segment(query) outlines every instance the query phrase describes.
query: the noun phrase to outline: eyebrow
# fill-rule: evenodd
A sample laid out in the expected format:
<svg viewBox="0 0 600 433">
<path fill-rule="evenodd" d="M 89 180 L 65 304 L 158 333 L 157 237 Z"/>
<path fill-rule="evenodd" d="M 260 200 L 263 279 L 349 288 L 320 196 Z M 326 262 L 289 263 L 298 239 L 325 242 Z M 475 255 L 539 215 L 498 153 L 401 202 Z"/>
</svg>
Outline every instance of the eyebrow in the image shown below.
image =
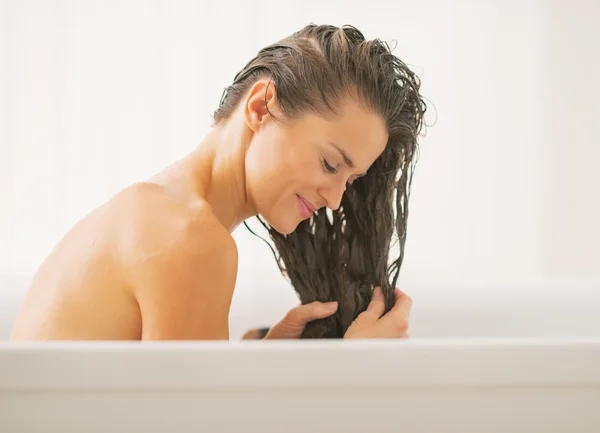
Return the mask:
<svg viewBox="0 0 600 433">
<path fill-rule="evenodd" d="M 345 163 L 351 168 L 355 168 L 355 166 L 353 162 L 344 150 L 336 144 L 332 142 L 330 142 L 330 143 L 340 154 L 344 160 Z"/>
</svg>

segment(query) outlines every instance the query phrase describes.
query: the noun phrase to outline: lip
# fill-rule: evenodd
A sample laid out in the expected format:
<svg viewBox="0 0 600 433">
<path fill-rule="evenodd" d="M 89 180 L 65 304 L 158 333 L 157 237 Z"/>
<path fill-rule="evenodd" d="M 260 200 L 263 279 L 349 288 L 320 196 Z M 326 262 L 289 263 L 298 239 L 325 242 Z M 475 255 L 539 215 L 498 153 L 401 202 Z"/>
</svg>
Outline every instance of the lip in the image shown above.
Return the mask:
<svg viewBox="0 0 600 433">
<path fill-rule="evenodd" d="M 296 195 L 302 217 L 306 219 L 307 218 L 311 217 L 312 214 L 317 211 L 317 208 L 308 201 L 306 200 L 302 197 L 298 195 Z"/>
</svg>

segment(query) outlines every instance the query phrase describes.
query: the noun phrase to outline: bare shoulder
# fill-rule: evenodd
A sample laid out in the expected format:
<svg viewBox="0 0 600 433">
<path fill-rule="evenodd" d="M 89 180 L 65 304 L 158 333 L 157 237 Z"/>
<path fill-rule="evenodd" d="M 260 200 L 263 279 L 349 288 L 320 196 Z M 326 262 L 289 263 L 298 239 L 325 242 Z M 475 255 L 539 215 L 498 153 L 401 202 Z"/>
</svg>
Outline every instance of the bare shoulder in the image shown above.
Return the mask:
<svg viewBox="0 0 600 433">
<path fill-rule="evenodd" d="M 114 213 L 122 217 L 119 232 L 119 249 L 126 279 L 138 302 L 143 318 L 143 339 L 195 339 L 228 338 L 228 314 L 237 274 L 238 261 L 236 244 L 228 230 L 219 223 L 209 204 L 200 200 L 192 206 L 181 202 L 166 192 L 162 186 L 154 184 L 136 184 L 119 193 L 113 200 Z"/>
<path fill-rule="evenodd" d="M 111 205 L 118 220 L 122 222 L 121 237 L 125 251 L 135 250 L 145 254 L 146 259 L 150 256 L 157 256 L 166 249 L 175 254 L 182 253 L 186 256 L 199 254 L 208 249 L 214 254 L 237 253 L 236 245 L 230 233 L 223 227 L 215 216 L 210 205 L 201 199 L 192 205 L 182 202 L 167 192 L 163 186 L 150 183 L 137 183 L 125 189 L 115 196 Z"/>
</svg>

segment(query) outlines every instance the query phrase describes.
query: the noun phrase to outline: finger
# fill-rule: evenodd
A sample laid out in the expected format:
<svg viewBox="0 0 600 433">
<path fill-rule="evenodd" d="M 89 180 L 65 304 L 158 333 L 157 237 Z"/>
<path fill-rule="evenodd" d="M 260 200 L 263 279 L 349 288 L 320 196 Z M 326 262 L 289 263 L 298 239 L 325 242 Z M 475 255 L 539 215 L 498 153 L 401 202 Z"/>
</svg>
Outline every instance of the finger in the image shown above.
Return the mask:
<svg viewBox="0 0 600 433">
<path fill-rule="evenodd" d="M 401 338 L 407 335 L 409 324 L 410 311 L 412 306 L 412 301 L 410 297 L 403 293 L 397 294 L 397 300 L 394 306 L 381 320 L 385 327 L 392 336 Z"/>
<path fill-rule="evenodd" d="M 385 301 L 382 290 L 378 285 L 373 291 L 372 299 L 367 308 L 366 312 L 368 316 L 373 318 L 376 320 L 382 316 L 385 311 Z"/>
<path fill-rule="evenodd" d="M 335 313 L 338 307 L 338 302 L 329 302 L 325 303 L 314 301 L 312 303 L 301 305 L 289 311 L 288 313 L 282 322 L 285 322 L 291 326 L 304 326 L 308 323 L 314 320 L 324 318 L 330 316 Z"/>
<path fill-rule="evenodd" d="M 396 301 L 404 295 L 406 293 L 402 292 L 399 288 L 396 288 L 394 292 L 395 292 L 395 299 Z"/>
<path fill-rule="evenodd" d="M 413 302 L 411 297 L 406 294 L 399 289 L 395 289 L 395 295 L 396 301 L 394 306 L 391 310 L 399 310 L 400 314 L 403 314 L 409 318 L 412 307 Z"/>
<path fill-rule="evenodd" d="M 301 305 L 289 311 L 281 321 L 271 328 L 264 339 L 295 339 L 300 337 L 307 323 L 313 320 L 330 316 L 337 310 L 337 302 L 322 303 L 314 301 L 313 303 Z"/>
</svg>

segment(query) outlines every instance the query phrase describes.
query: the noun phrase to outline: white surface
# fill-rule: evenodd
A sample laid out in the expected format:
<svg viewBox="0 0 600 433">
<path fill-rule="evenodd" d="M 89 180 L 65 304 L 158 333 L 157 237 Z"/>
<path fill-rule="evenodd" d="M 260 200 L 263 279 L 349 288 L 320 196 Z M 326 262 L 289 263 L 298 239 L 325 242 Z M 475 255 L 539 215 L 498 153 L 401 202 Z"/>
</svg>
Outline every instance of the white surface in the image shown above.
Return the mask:
<svg viewBox="0 0 600 433">
<path fill-rule="evenodd" d="M 279 342 L 115 344 L 66 343 L 27 345 L 3 344 L 0 351 L 0 431 L 14 432 L 81 431 L 91 432 L 124 431 L 163 432 L 169 429 L 180 432 L 204 431 L 289 432 L 325 431 L 330 432 L 454 432 L 458 433 L 555 432 L 598 432 L 600 428 L 600 339 L 530 340 L 434 340 L 347 342 Z"/>
</svg>

